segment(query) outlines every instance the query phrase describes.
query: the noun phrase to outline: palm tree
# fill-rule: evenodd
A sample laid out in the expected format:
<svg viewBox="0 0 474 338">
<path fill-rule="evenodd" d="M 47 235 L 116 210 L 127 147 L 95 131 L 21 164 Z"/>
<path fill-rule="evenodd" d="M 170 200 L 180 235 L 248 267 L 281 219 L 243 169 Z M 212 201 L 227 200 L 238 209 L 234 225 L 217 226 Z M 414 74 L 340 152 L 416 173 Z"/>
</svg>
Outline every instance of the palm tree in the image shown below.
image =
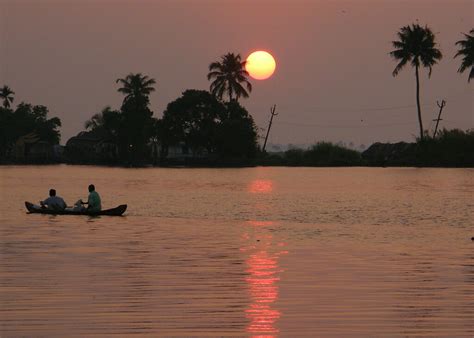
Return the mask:
<svg viewBox="0 0 474 338">
<path fill-rule="evenodd" d="M 470 74 L 469 72 L 468 82 L 470 82 L 471 78 L 474 78 L 474 29 L 472 29 L 469 34 L 462 33 L 467 38 L 464 40 L 460 40 L 455 43 L 461 47 L 456 54 L 455 57 L 463 55 L 463 59 L 460 67 L 458 70 L 459 73 L 463 73 L 467 68 L 471 67 Z"/>
<path fill-rule="evenodd" d="M 117 91 L 125 95 L 124 102 L 126 102 L 133 98 L 145 98 L 147 99 L 151 92 L 155 91 L 155 88 L 152 86 L 157 83 L 153 78 L 149 78 L 147 75 L 143 75 L 140 73 L 135 74 L 131 73 L 124 78 L 120 78 L 116 80 L 116 83 L 120 83 L 122 86 Z"/>
<path fill-rule="evenodd" d="M 14 99 L 13 95 L 15 94 L 11 89 L 11 88 L 6 85 L 4 85 L 0 90 L 0 97 L 3 101 L 3 104 L 4 108 L 10 108 L 10 104 L 13 103 Z"/>
<path fill-rule="evenodd" d="M 220 62 L 214 62 L 209 65 L 209 72 L 207 76 L 208 80 L 215 79 L 211 84 L 210 89 L 211 93 L 221 100 L 226 92 L 229 97 L 229 102 L 233 100 L 237 100 L 241 97 L 248 98 L 252 88 L 252 86 L 248 79 L 249 74 L 245 69 L 245 65 L 246 61 L 241 61 L 241 57 L 240 54 L 234 55 L 233 53 L 229 53 L 222 56 Z"/>
<path fill-rule="evenodd" d="M 98 128 L 104 124 L 103 114 L 99 113 L 96 113 L 88 120 L 84 123 L 84 126 L 86 130 L 93 130 Z"/>
<path fill-rule="evenodd" d="M 84 126 L 86 130 L 92 130 L 96 129 L 100 127 L 105 127 L 103 128 L 108 129 L 116 127 L 117 122 L 120 118 L 120 112 L 113 110 L 110 106 L 106 106 L 101 112 L 93 115 L 90 119 L 85 122 Z"/>
<path fill-rule="evenodd" d="M 431 76 L 432 68 L 442 57 L 442 53 L 436 47 L 435 36 L 428 26 L 422 27 L 417 24 L 402 27 L 398 33 L 399 40 L 392 41 L 392 44 L 395 49 L 390 54 L 392 58 L 399 62 L 391 75 L 396 76 L 408 62 L 415 68 L 416 82 L 416 95 L 420 135 L 420 139 L 423 140 L 423 127 L 420 103 L 420 93 L 419 68 L 422 66 L 429 69 L 429 77 Z"/>
</svg>

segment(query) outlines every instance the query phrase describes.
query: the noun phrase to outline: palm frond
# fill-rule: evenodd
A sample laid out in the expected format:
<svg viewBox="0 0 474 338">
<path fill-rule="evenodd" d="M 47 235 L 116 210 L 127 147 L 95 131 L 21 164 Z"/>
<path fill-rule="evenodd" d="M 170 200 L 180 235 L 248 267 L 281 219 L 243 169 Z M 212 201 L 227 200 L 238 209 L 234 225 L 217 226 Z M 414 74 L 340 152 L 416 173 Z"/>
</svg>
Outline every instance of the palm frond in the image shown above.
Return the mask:
<svg viewBox="0 0 474 338">
<path fill-rule="evenodd" d="M 471 70 L 468 77 L 468 83 L 473 76 L 474 68 L 474 35 L 469 35 L 474 33 L 474 29 L 470 30 L 470 34 L 462 33 L 466 39 L 457 41 L 454 45 L 460 46 L 454 57 L 462 56 L 462 60 L 460 66 L 458 70 L 459 73 L 463 73 L 467 69 L 471 67 Z"/>
<path fill-rule="evenodd" d="M 392 73 L 392 76 L 396 77 L 399 73 L 409 61 L 409 59 L 408 58 L 404 58 L 399 62 L 395 68 Z"/>
<path fill-rule="evenodd" d="M 210 85 L 210 92 L 221 100 L 226 92 L 229 96 L 229 100 L 237 99 L 240 97 L 248 97 L 248 94 L 240 83 L 244 84 L 249 92 L 253 89 L 248 79 L 249 74 L 245 69 L 246 61 L 242 61 L 240 54 L 228 53 L 221 56 L 220 61 L 212 62 L 209 66 L 209 72 L 206 77 L 209 81 L 213 80 Z M 241 93 L 243 89 L 245 95 Z"/>
</svg>

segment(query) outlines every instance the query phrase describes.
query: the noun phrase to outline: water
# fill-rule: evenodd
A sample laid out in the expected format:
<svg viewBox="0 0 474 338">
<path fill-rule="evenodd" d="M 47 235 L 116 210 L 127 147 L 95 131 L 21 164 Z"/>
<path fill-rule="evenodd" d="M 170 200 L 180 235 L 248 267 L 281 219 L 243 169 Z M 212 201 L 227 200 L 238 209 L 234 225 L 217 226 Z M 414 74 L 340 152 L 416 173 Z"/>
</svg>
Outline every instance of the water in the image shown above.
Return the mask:
<svg viewBox="0 0 474 338">
<path fill-rule="evenodd" d="M 192 336 L 314 337 L 319 336 L 474 336 L 474 233 L 474 169 L 358 168 L 141 169 L 66 166 L 0 167 L 0 337 Z M 104 217 L 27 215 L 23 204 L 25 200 L 36 202 L 46 197 L 49 188 L 54 188 L 70 204 L 87 196 L 87 185 L 94 182 L 102 198 L 104 208 L 126 203 L 130 206 L 125 217 Z"/>
</svg>

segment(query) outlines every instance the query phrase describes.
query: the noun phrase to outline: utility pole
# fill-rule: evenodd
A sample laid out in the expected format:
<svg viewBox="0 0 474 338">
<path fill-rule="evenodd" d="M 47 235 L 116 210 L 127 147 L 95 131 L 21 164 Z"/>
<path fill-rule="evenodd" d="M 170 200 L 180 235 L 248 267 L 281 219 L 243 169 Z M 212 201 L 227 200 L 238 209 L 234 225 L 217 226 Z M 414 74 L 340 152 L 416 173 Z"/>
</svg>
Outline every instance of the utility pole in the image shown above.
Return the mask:
<svg viewBox="0 0 474 338">
<path fill-rule="evenodd" d="M 441 116 L 442 111 L 446 104 L 446 101 L 444 100 L 442 100 L 440 104 L 437 100 L 437 104 L 440 109 L 439 111 L 438 118 L 433 120 L 434 121 L 436 121 L 436 125 L 435 130 L 433 136 L 433 138 L 435 138 L 437 133 L 439 123 L 442 119 L 440 118 Z"/>
<path fill-rule="evenodd" d="M 276 105 L 273 105 L 270 109 L 271 116 L 270 119 L 269 124 L 266 135 L 262 151 L 265 152 L 265 150 L 269 134 L 272 124 L 274 115 L 275 116 L 279 114 L 277 113 L 275 113 Z"/>
</svg>

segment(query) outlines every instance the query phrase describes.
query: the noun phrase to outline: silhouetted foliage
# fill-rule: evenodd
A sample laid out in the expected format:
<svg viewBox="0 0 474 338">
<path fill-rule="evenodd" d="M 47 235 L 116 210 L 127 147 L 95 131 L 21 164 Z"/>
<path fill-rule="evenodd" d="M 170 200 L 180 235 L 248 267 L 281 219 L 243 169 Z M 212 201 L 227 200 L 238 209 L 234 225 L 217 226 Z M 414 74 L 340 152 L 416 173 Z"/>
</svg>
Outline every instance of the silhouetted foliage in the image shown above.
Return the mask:
<svg viewBox="0 0 474 338">
<path fill-rule="evenodd" d="M 421 111 L 419 89 L 420 91 L 419 78 L 419 69 L 421 66 L 429 69 L 429 76 L 431 76 L 432 68 L 442 57 L 441 53 L 436 47 L 435 36 L 428 26 L 422 27 L 416 23 L 409 26 L 403 26 L 397 34 L 399 39 L 391 42 L 395 49 L 390 54 L 392 58 L 399 62 L 393 71 L 392 75 L 397 76 L 400 71 L 409 63 L 415 68 L 416 82 L 416 96 L 420 135 L 420 138 L 423 139 L 423 125 Z"/>
<path fill-rule="evenodd" d="M 467 68 L 471 67 L 468 78 L 468 83 L 474 76 L 474 29 L 472 29 L 469 34 L 463 33 L 465 37 L 465 40 L 460 40 L 456 42 L 456 45 L 459 45 L 460 47 L 455 56 L 455 57 L 462 56 L 462 61 L 459 69 L 458 70 L 459 73 L 463 73 Z"/>
<path fill-rule="evenodd" d="M 225 120 L 222 120 L 217 130 L 216 145 L 216 149 L 220 159 L 227 159 L 236 158 L 251 159 L 255 157 L 258 149 L 257 142 L 257 128 L 251 115 L 236 101 L 232 101 L 225 104 L 226 112 Z"/>
<path fill-rule="evenodd" d="M 183 142 L 192 150 L 197 151 L 201 148 L 206 149 L 210 154 L 214 151 L 217 126 L 224 117 L 224 106 L 212 96 L 209 92 L 200 90 L 186 90 L 182 96 L 169 104 L 163 114 L 163 122 L 165 126 L 165 133 L 163 137 L 165 144 L 170 145 L 174 143 Z"/>
<path fill-rule="evenodd" d="M 418 142 L 417 157 L 418 162 L 417 165 L 426 166 L 459 167 L 474 167 L 474 130 L 463 131 L 458 129 L 446 130 L 446 129 L 441 130 L 436 138 L 431 137 L 427 137 L 422 141 Z"/>
<path fill-rule="evenodd" d="M 120 151 L 122 158 L 127 159 L 130 163 L 135 164 L 143 161 L 146 155 L 146 146 L 151 135 L 153 123 L 152 117 L 153 113 L 149 108 L 149 94 L 155 90 L 153 86 L 156 81 L 140 73 L 127 75 L 124 79 L 116 79 L 121 86 L 118 91 L 125 95 L 121 108 L 122 117 L 119 130 L 118 129 Z"/>
<path fill-rule="evenodd" d="M 219 161 L 225 159 L 248 159 L 254 157 L 257 149 L 256 140 L 256 128 L 252 118 L 245 109 L 235 101 L 228 103 L 219 102 L 216 98 L 207 91 L 197 90 L 186 90 L 181 97 L 168 104 L 161 121 L 157 123 L 157 133 L 161 133 L 159 138 L 164 148 L 182 143 L 195 154 L 206 152 L 209 161 Z M 166 156 L 166 149 L 162 151 L 162 156 Z"/>
<path fill-rule="evenodd" d="M 14 99 L 13 95 L 15 94 L 11 89 L 11 88 L 6 85 L 5 85 L 1 88 L 0 89 L 0 99 L 4 100 L 3 101 L 3 107 L 6 108 L 10 108 L 11 104 L 12 102 L 13 104 Z"/>
<path fill-rule="evenodd" d="M 207 76 L 208 80 L 214 79 L 210 87 L 210 92 L 222 101 L 225 94 L 229 95 L 229 101 L 237 100 L 241 97 L 248 98 L 249 94 L 252 90 L 252 86 L 248 78 L 249 74 L 245 69 L 245 65 L 246 61 L 241 61 L 241 57 L 240 54 L 235 55 L 232 53 L 227 53 L 221 57 L 221 61 L 211 63 L 209 66 L 209 72 Z"/>
<path fill-rule="evenodd" d="M 33 106 L 32 104 L 20 103 L 15 110 L 8 108 L 0 107 L 0 155 L 4 158 L 14 145 L 19 138 L 28 134 L 33 133 L 38 140 L 46 142 L 52 145 L 58 144 L 60 140 L 60 132 L 58 128 L 62 125 L 59 118 L 55 117 L 47 119 L 48 111 L 47 107 L 40 105 Z"/>
<path fill-rule="evenodd" d="M 414 143 L 407 143 L 403 142 L 392 144 L 375 143 L 365 151 L 362 155 L 367 164 L 373 166 L 416 166 L 439 167 L 474 167 L 474 130 L 463 131 L 458 129 L 449 130 L 443 129 L 436 138 L 426 135 L 424 139 Z"/>
<path fill-rule="evenodd" d="M 130 73 L 124 78 L 115 80 L 121 86 L 116 90 L 124 96 L 120 110 L 113 110 L 109 105 L 100 112 L 93 115 L 84 125 L 88 132 L 82 132 L 69 140 L 66 146 L 69 161 L 76 163 L 115 163 L 120 162 L 124 164 L 135 165 L 143 164 L 148 160 L 151 140 L 154 135 L 156 119 L 152 117 L 153 113 L 149 107 L 149 95 L 155 90 L 153 86 L 156 81 L 140 73 L 134 74 Z"/>
<path fill-rule="evenodd" d="M 361 165 L 361 157 L 359 152 L 337 145 L 333 144 L 329 142 L 318 142 L 317 144 L 312 146 L 308 151 L 306 151 L 305 157 L 309 165 L 314 166 L 346 166 Z"/>
<path fill-rule="evenodd" d="M 328 142 L 318 142 L 306 150 L 297 148 L 292 148 L 282 153 L 277 154 L 265 153 L 260 160 L 260 164 L 267 165 L 303 166 L 327 167 L 350 166 L 355 166 L 362 165 L 361 154 L 357 151 L 353 150 Z"/>
<path fill-rule="evenodd" d="M 87 130 L 94 130 L 98 128 L 102 128 L 105 130 L 117 141 L 118 137 L 118 133 L 120 126 L 122 122 L 122 116 L 120 111 L 114 110 L 109 106 L 107 106 L 99 113 L 93 115 L 90 120 L 87 120 L 84 125 Z"/>
</svg>

